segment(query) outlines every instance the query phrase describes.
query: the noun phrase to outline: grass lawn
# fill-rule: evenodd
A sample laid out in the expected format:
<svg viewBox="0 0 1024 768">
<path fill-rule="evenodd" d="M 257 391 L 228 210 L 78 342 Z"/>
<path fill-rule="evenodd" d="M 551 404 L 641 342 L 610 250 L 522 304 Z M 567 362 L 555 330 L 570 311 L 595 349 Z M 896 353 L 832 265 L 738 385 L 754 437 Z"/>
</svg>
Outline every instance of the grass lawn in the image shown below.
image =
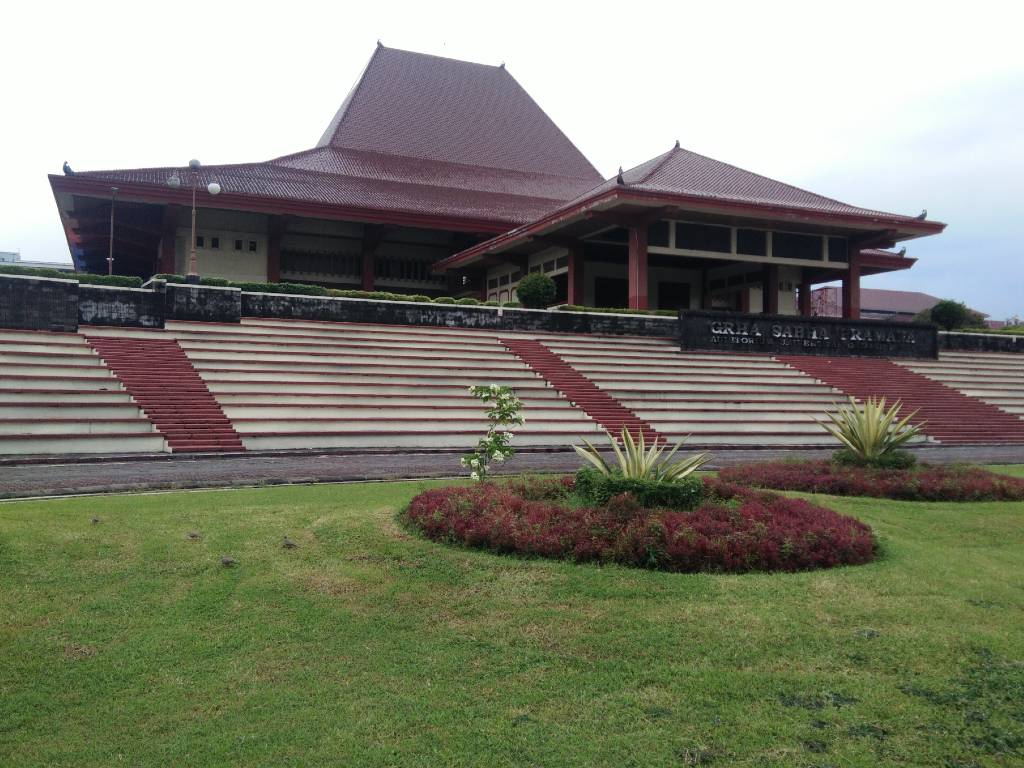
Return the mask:
<svg viewBox="0 0 1024 768">
<path fill-rule="evenodd" d="M 395 522 L 396 510 L 428 481 L 102 497 L 0 504 L 0 765 L 23 766 L 765 766 L 1007 766 L 1024 764 L 1024 503 L 932 504 L 818 497 L 818 501 L 871 523 L 882 541 L 883 557 L 867 566 L 791 575 L 679 575 L 507 558 L 433 544 L 404 532 Z M 280 547 L 286 533 L 300 545 L 293 550 Z M 222 554 L 238 559 L 235 568 L 220 565 Z"/>
</svg>

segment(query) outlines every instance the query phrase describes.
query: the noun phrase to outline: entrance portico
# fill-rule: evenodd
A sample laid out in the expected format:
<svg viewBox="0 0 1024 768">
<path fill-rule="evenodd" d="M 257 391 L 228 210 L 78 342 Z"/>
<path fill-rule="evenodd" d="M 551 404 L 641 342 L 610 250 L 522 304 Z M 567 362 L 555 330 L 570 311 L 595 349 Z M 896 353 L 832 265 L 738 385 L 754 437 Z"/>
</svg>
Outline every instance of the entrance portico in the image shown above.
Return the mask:
<svg viewBox="0 0 1024 768">
<path fill-rule="evenodd" d="M 942 231 L 945 225 L 937 222 L 856 208 L 676 148 L 595 188 L 585 196 L 531 224 L 508 232 L 439 262 L 434 269 L 476 269 L 483 277 L 485 299 L 508 301 L 521 274 L 539 271 L 552 275 L 559 289 L 558 303 L 637 309 L 717 309 L 770 314 L 809 315 L 814 311 L 810 297 L 814 284 L 842 282 L 845 317 L 857 318 L 860 276 L 910 268 L 916 260 L 886 249 L 902 241 Z M 521 265 L 510 275 L 509 264 Z M 694 179 L 705 185 L 697 190 Z"/>
</svg>

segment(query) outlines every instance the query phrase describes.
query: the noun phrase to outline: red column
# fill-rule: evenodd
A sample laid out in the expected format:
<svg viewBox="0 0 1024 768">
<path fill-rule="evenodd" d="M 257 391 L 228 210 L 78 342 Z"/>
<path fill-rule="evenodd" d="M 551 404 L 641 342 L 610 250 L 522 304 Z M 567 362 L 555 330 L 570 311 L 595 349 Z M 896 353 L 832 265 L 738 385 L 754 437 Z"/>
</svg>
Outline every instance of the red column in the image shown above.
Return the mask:
<svg viewBox="0 0 1024 768">
<path fill-rule="evenodd" d="M 629 227 L 628 276 L 629 309 L 648 309 L 648 271 L 647 230 L 645 225 Z"/>
<path fill-rule="evenodd" d="M 812 289 L 810 279 L 804 274 L 801 279 L 798 297 L 798 310 L 800 315 L 804 317 L 810 317 L 812 313 L 811 294 Z"/>
<path fill-rule="evenodd" d="M 762 278 L 762 313 L 767 314 L 778 314 L 779 308 L 779 271 L 777 265 L 765 265 L 763 269 Z"/>
<path fill-rule="evenodd" d="M 582 244 L 573 244 L 568 251 L 568 282 L 567 303 L 571 305 L 584 305 L 583 252 Z"/>
<path fill-rule="evenodd" d="M 846 319 L 860 319 L 860 275 L 859 252 L 851 247 L 848 257 L 849 266 L 842 279 L 842 316 Z"/>
</svg>

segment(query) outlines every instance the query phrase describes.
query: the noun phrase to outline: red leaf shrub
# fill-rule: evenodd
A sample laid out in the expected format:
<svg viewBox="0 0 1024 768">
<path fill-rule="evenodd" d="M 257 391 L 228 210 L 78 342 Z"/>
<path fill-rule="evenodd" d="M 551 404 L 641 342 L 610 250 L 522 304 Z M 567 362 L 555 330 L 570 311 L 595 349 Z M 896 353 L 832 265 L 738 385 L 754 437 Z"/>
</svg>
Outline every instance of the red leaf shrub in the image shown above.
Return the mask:
<svg viewBox="0 0 1024 768">
<path fill-rule="evenodd" d="M 920 501 L 1007 501 L 1024 500 L 1024 480 L 998 474 L 976 467 L 922 465 L 916 468 L 901 470 L 839 465 L 826 460 L 809 461 L 780 461 L 745 464 L 720 470 L 718 477 L 724 482 L 756 487 L 849 496 L 861 496 Z"/>
<path fill-rule="evenodd" d="M 708 501 L 692 512 L 639 508 L 627 493 L 614 498 L 604 507 L 573 506 L 539 498 L 527 499 L 512 486 L 487 483 L 468 487 L 450 487 L 424 491 L 411 501 L 405 513 L 408 522 L 432 540 L 459 543 L 503 553 L 621 564 L 681 572 L 792 571 L 868 562 L 875 557 L 875 541 L 868 525 L 805 501 L 707 479 Z"/>
</svg>

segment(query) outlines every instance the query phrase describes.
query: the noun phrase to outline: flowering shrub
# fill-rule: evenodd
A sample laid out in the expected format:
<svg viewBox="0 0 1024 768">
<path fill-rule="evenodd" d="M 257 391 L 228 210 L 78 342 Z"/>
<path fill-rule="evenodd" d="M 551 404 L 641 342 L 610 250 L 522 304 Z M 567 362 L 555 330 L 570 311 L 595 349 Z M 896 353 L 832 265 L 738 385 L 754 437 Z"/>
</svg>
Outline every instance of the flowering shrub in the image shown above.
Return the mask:
<svg viewBox="0 0 1024 768">
<path fill-rule="evenodd" d="M 720 470 L 719 477 L 722 481 L 757 487 L 848 496 L 861 496 L 920 501 L 1001 501 L 1024 500 L 1024 480 L 1001 475 L 977 467 L 920 465 L 917 469 L 906 470 L 850 466 L 822 460 L 793 462 L 780 461 L 747 464 Z"/>
<path fill-rule="evenodd" d="M 868 562 L 875 556 L 876 544 L 868 525 L 808 502 L 707 479 L 707 501 L 692 512 L 642 508 L 630 494 L 615 496 L 604 506 L 580 506 L 558 502 L 572 486 L 571 477 L 530 487 L 534 492 L 529 499 L 520 484 L 490 484 L 432 489 L 417 495 L 405 511 L 407 522 L 434 541 L 455 542 L 500 553 L 610 563 L 681 572 L 792 571 Z"/>
<path fill-rule="evenodd" d="M 491 385 L 469 386 L 469 392 L 488 407 L 486 414 L 490 423 L 486 434 L 479 440 L 475 451 L 462 457 L 459 463 L 470 469 L 470 478 L 479 481 L 486 479 L 491 462 L 502 462 L 515 452 L 509 445 L 512 435 L 510 431 L 499 428 L 525 424 L 525 419 L 521 414 L 522 402 L 508 386 Z"/>
</svg>

